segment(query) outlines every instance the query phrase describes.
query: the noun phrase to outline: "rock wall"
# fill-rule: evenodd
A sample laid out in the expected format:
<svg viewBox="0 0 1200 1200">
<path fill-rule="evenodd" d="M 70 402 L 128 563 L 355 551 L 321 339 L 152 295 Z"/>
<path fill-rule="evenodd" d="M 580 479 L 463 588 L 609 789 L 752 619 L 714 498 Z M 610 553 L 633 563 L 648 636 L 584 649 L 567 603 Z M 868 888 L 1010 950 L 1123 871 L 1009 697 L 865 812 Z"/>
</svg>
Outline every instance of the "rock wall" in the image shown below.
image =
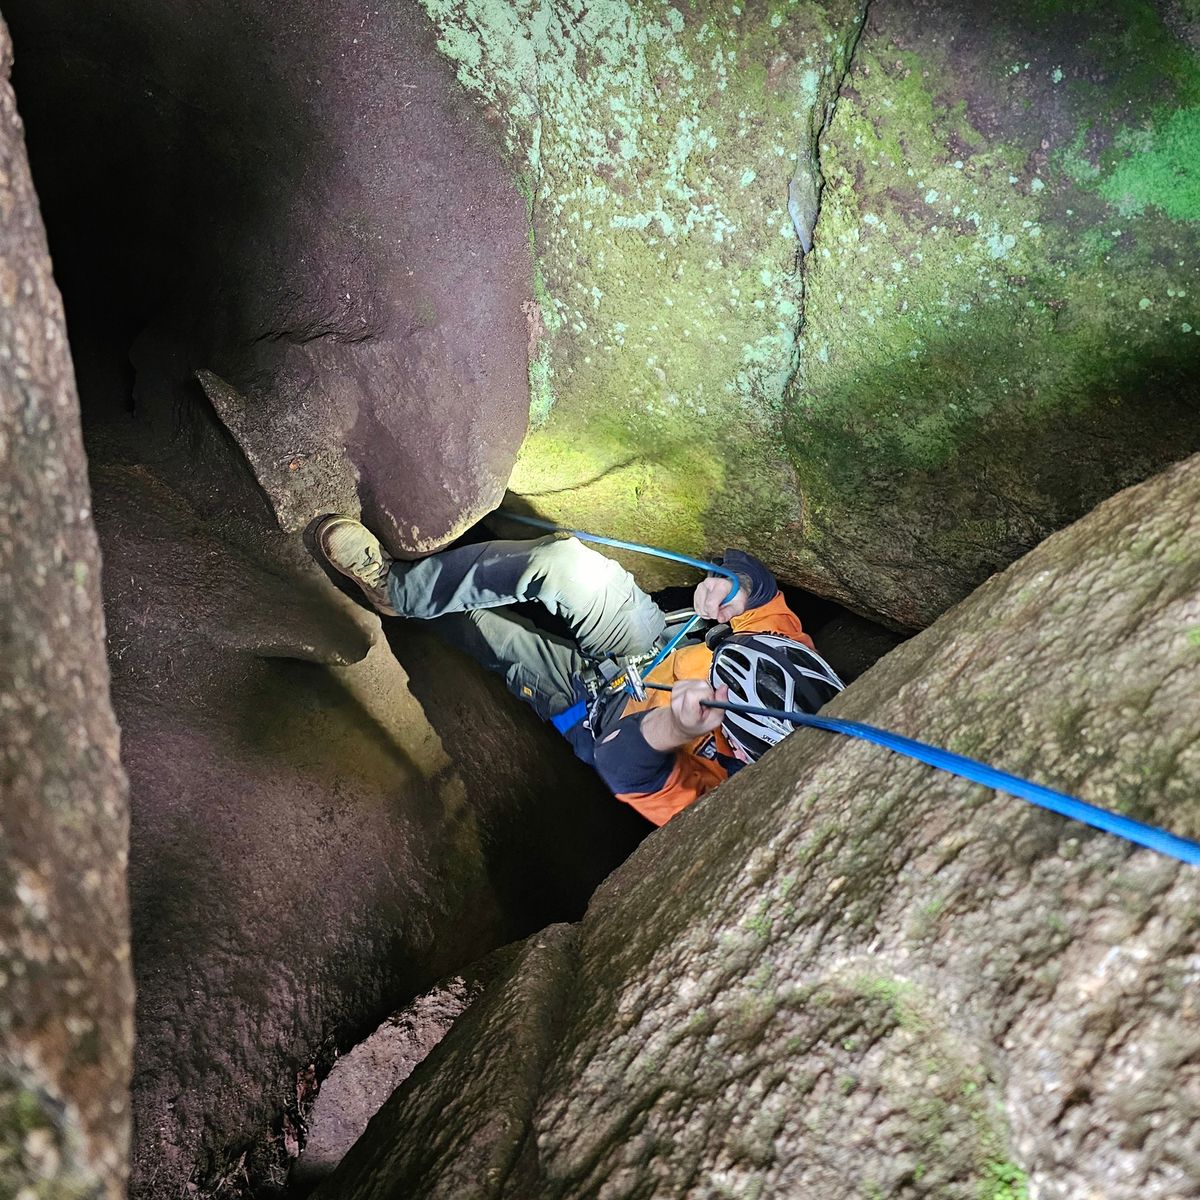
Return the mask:
<svg viewBox="0 0 1200 1200">
<path fill-rule="evenodd" d="M 335 1055 L 440 976 L 552 920 L 578 915 L 589 892 L 644 832 L 556 737 L 483 674 L 419 629 L 389 629 L 330 584 L 304 547 L 302 532 L 314 512 L 360 510 L 393 545 L 412 551 L 448 538 L 498 500 L 526 425 L 529 257 L 524 204 L 502 167 L 494 132 L 460 92 L 419 9 L 355 3 L 277 7 L 260 2 L 111 5 L 7 2 L 18 47 L 17 81 L 71 328 L 102 548 L 109 651 L 132 816 L 129 875 L 137 995 L 131 1195 L 159 1200 L 195 1191 L 231 1194 L 280 1184 L 302 1136 L 301 1104 Z M 122 886 L 115 850 L 81 886 Z M 37 501 L 78 512 L 89 506 L 47 484 Z M 128 1044 L 102 1068 L 125 1080 Z M 93 839 L 103 853 L 124 827 Z"/>
<path fill-rule="evenodd" d="M 907 0 L 783 0 L 738 6 L 647 2 L 424 0 L 462 84 L 506 124 L 508 144 L 529 199 L 538 267 L 539 336 L 534 348 L 532 426 L 510 483 L 514 494 L 563 523 L 697 552 L 744 544 L 791 581 L 903 627 L 922 627 L 992 574 L 1110 494 L 1200 447 L 1196 374 L 1200 245 L 1195 183 L 1200 39 L 1193 9 L 1170 0 L 1023 0 L 1001 6 Z"/>
<path fill-rule="evenodd" d="M 1106 1198 L 1186 1197 L 1200 1190 L 1200 1044 L 1196 995 L 1200 878 L 1197 870 L 866 744 L 800 730 L 778 749 L 654 834 L 599 890 L 580 926 L 547 928 L 395 1094 L 319 1195 L 329 1200 L 369 1197 L 764 1195 Z M 1200 837 L 1200 751 L 1193 700 L 1200 682 L 1199 456 L 1122 494 L 1046 542 L 852 684 L 829 711 L 924 738 L 1194 838 Z"/>
<path fill-rule="evenodd" d="M 418 627 L 397 626 L 390 646 L 377 618 L 330 586 L 300 542 L 241 518 L 210 522 L 142 465 L 107 463 L 94 467 L 97 521 L 104 553 L 114 700 L 130 784 L 132 829 L 129 879 L 137 992 L 132 1196 L 160 1200 L 193 1185 L 205 1194 L 281 1186 L 302 1139 L 302 1103 L 333 1059 L 399 1005 L 454 969 L 560 915 L 577 914 L 600 879 L 627 854 L 642 833 L 558 738 L 491 680 Z"/>
<path fill-rule="evenodd" d="M 536 340 L 531 345 L 532 428 L 509 486 L 538 510 L 578 527 L 694 551 L 720 542 L 762 548 L 766 537 L 800 519 L 794 472 L 783 444 L 780 409 L 784 386 L 796 369 L 803 295 L 798 228 L 810 242 L 820 182 L 816 145 L 862 22 L 859 0 L 744 6 L 540 0 L 510 4 L 491 0 L 425 0 L 443 52 L 457 65 L 460 82 L 505 123 L 507 142 L 529 203 L 538 268 Z M 647 581 L 673 580 L 642 561 L 636 568 Z"/>
<path fill-rule="evenodd" d="M 798 571 L 808 559 L 847 596 L 873 595 L 872 605 L 903 623 L 922 626 L 984 579 L 1117 490 L 1200 447 L 1200 391 L 1193 365 L 1200 350 L 1200 56 L 1200 26 L 1175 3 L 1064 3 L 1024 0 L 1003 6 L 884 0 L 874 4 L 824 142 L 821 160 L 826 179 L 817 252 L 809 262 L 801 367 L 787 394 L 785 433 L 807 509 Z"/>
<path fill-rule="evenodd" d="M 418 8 L 343 0 L 277 6 L 260 0 L 230 3 L 144 0 L 118 6 L 87 0 L 6 0 L 18 48 L 17 84 L 31 132 L 35 167 L 81 361 L 92 358 L 84 343 L 95 338 L 132 355 L 138 410 L 164 438 L 188 427 L 194 439 L 213 440 L 214 413 L 234 434 L 282 529 L 296 531 L 322 511 L 361 511 L 395 551 L 425 551 L 453 538 L 499 501 L 528 420 L 526 300 L 533 280 L 524 208 L 487 121 L 465 102 Z M 223 497 L 208 495 L 180 470 L 178 483 L 194 502 L 219 513 Z"/>
<path fill-rule="evenodd" d="M 8 79 L 12 53 L 7 31 L 0 23 L 0 711 L 3 786 L 0 808 L 0 1195 L 28 1197 L 123 1196 L 127 1167 L 133 1002 L 125 880 L 128 823 L 126 783 L 118 758 L 118 732 L 109 699 L 97 545 L 66 332 L 25 152 L 23 132 Z"/>
</svg>

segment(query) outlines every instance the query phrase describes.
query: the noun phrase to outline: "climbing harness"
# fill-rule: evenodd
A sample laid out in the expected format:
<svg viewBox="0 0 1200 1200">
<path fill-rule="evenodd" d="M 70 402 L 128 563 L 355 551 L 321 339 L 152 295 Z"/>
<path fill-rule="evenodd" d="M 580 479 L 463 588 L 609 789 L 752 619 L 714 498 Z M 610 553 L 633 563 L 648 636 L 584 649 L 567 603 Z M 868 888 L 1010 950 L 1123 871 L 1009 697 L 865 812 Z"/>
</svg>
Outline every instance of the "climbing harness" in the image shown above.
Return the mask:
<svg viewBox="0 0 1200 1200">
<path fill-rule="evenodd" d="M 548 532 L 569 534 L 580 540 L 656 557 L 690 566 L 710 574 L 726 576 L 732 586 L 723 603 L 729 603 L 738 595 L 741 585 L 736 573 L 720 565 L 650 546 L 561 527 L 547 521 L 506 510 L 498 510 L 496 515 Z M 627 673 L 610 681 L 604 695 L 612 695 L 624 690 L 635 696 L 640 681 L 671 654 L 701 619 L 699 614 L 692 613 L 681 629 L 647 663 L 634 660 L 635 678 L 631 679 L 628 674 L 630 659 L 621 660 Z M 577 702 L 550 721 L 556 730 L 565 735 L 589 717 L 589 710 L 595 710 L 596 698 L 590 696 Z"/>
<path fill-rule="evenodd" d="M 702 706 L 776 719 L 860 739 L 881 746 L 941 770 L 1016 797 L 1053 812 L 1191 865 L 1200 866 L 1200 844 L 992 767 L 979 761 L 868 724 L 812 714 L 715 701 L 701 701 Z M 568 533 L 582 540 L 658 557 L 728 577 L 732 585 L 725 604 L 735 597 L 741 585 L 735 573 L 721 566 L 665 550 L 561 527 L 540 519 L 502 510 L 496 514 L 545 531 Z M 700 618 L 694 612 L 681 631 L 642 668 L 635 661 L 633 669 L 638 678 L 632 686 L 671 692 L 671 685 L 645 682 L 644 677 L 674 650 Z M 594 699 L 583 699 L 551 722 L 564 735 L 586 718 Z M 625 688 L 631 681 L 614 677 L 614 682 Z"/>
</svg>

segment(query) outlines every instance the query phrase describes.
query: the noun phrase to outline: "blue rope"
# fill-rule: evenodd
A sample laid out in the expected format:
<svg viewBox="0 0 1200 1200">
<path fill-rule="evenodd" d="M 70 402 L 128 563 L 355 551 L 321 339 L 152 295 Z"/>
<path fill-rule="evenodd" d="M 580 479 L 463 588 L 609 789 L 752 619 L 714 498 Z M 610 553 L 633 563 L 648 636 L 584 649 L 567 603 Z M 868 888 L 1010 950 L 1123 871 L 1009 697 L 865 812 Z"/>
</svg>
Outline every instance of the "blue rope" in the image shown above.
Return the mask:
<svg viewBox="0 0 1200 1200">
<path fill-rule="evenodd" d="M 659 548 L 562 527 L 542 519 L 523 515 L 507 510 L 499 510 L 494 514 L 549 532 L 569 534 L 581 540 L 669 560 L 693 567 L 707 573 L 723 575 L 731 581 L 731 589 L 722 603 L 727 604 L 735 598 L 740 589 L 740 582 L 735 572 L 713 563 Z M 587 701 L 583 699 L 550 721 L 560 733 L 566 734 L 585 718 L 587 711 Z M 674 651 L 701 618 L 696 613 L 643 670 L 644 674 L 649 674 Z"/>
<path fill-rule="evenodd" d="M 872 742 L 942 770 L 1012 795 L 1059 814 L 1190 864 L 1200 866 L 1200 844 L 1122 815 L 1113 813 L 1066 794 L 1007 773 L 972 759 L 871 725 L 817 715 L 716 701 L 702 702 L 704 706 L 787 720 L 797 725 L 812 727 Z M 665 685 L 646 684 L 656 690 L 672 690 Z"/>
<path fill-rule="evenodd" d="M 788 720 L 794 724 L 816 728 L 868 741 L 936 768 L 1026 800 L 1035 805 L 1190 864 L 1200 866 L 1200 844 L 1161 829 L 1109 811 L 963 756 L 871 725 L 811 714 L 714 701 L 702 702 L 705 706 Z M 666 559 L 730 578 L 732 586 L 724 604 L 736 597 L 740 584 L 735 573 L 715 564 L 661 549 L 557 526 L 547 521 L 502 510 L 497 514 L 549 532 L 566 532 L 582 540 Z M 586 717 L 587 701 L 582 701 L 551 720 L 558 732 L 566 734 Z M 645 669 L 647 674 L 672 652 L 700 618 L 694 616 Z M 647 688 L 670 691 L 670 685 L 646 683 Z"/>
</svg>

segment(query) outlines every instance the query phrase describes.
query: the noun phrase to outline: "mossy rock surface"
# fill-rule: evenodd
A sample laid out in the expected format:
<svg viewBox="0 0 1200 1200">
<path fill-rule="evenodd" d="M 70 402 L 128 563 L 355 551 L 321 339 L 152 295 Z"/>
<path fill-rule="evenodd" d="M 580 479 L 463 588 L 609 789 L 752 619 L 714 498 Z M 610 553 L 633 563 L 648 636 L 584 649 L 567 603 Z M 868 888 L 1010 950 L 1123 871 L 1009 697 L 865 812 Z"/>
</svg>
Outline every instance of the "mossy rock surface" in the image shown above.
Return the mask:
<svg viewBox="0 0 1200 1200">
<path fill-rule="evenodd" d="M 1101 499 L 1200 445 L 1193 363 L 1199 346 L 1200 84 L 1195 17 L 1185 4 L 1028 0 L 983 12 L 966 3 L 874 3 L 811 3 L 744 4 L 423 0 L 462 81 L 505 132 L 518 182 L 527 195 L 538 270 L 531 313 L 532 422 L 510 488 L 542 514 L 572 525 L 704 554 L 738 543 L 764 556 L 781 575 L 901 626 L 923 626 L 983 579 Z"/>
<path fill-rule="evenodd" d="M 788 210 L 790 192 L 800 225 L 811 220 L 817 185 L 812 153 L 862 21 L 857 0 L 729 5 L 585 0 L 555 4 L 478 0 L 423 0 L 440 31 L 440 47 L 459 64 L 459 77 L 503 126 L 529 204 L 538 271 L 531 323 L 532 424 L 510 486 L 544 515 L 611 535 L 638 538 L 696 553 L 726 541 L 754 544 L 801 519 L 799 495 L 784 436 L 782 397 L 795 368 L 802 303 L 796 224 Z"/>
<path fill-rule="evenodd" d="M 1174 26 L 1141 0 L 1110 4 L 1026 0 L 1003 8 L 909 2 L 874 5 L 822 149 L 826 186 L 808 284 L 801 368 L 787 394 L 788 444 L 805 503 L 804 547 L 849 597 L 905 624 L 924 624 L 975 584 L 1113 492 L 1200 445 L 1200 396 L 1194 368 L 1200 341 L 1200 65 L 1185 39 L 1179 6 Z"/>
</svg>

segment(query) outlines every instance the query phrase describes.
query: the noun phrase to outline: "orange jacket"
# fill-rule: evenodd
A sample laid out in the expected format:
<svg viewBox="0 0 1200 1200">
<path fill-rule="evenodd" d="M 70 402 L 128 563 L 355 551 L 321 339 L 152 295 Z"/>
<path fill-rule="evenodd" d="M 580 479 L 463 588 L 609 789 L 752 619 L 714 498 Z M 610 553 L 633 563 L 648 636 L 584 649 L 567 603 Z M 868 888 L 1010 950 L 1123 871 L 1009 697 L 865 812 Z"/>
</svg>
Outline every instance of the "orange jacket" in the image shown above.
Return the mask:
<svg viewBox="0 0 1200 1200">
<path fill-rule="evenodd" d="M 640 734 L 640 715 L 670 703 L 671 692 L 649 691 L 644 701 L 630 699 L 623 708 L 617 728 L 596 743 L 596 767 L 619 800 L 629 804 L 659 827 L 706 792 L 716 787 L 741 766 L 720 728 L 671 753 L 653 750 Z M 734 633 L 771 632 L 795 639 L 812 648 L 814 644 L 778 590 L 769 600 L 745 611 L 731 622 Z M 653 683 L 671 684 L 683 679 L 708 679 L 713 655 L 706 645 L 698 644 L 677 650 L 646 677 Z"/>
</svg>

